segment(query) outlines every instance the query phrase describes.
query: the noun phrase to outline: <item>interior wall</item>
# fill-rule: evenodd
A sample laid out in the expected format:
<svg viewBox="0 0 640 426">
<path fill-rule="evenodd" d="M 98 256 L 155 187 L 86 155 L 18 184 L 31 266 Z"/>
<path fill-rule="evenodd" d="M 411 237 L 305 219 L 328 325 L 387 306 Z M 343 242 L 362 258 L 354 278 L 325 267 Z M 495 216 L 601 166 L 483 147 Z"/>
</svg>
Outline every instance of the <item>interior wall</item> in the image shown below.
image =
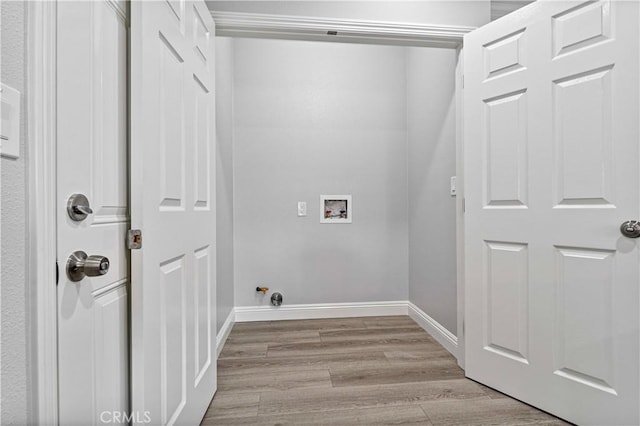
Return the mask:
<svg viewBox="0 0 640 426">
<path fill-rule="evenodd" d="M 0 5 L 1 25 L 1 64 L 0 81 L 16 89 L 21 92 L 20 155 L 18 159 L 1 158 L 1 196 L 2 200 L 1 221 L 1 287 L 0 291 L 1 309 L 1 383 L 0 392 L 2 396 L 1 411 L 2 424 L 27 424 L 29 420 L 30 385 L 28 381 L 29 373 L 28 328 L 30 323 L 28 306 L 29 296 L 26 269 L 27 252 L 26 248 L 27 232 L 27 156 L 26 77 L 27 73 L 26 44 L 27 3 L 18 1 L 1 1 Z"/>
<path fill-rule="evenodd" d="M 512 12 L 533 2 L 535 0 L 491 0 L 490 3 L 491 19 L 492 21 L 500 18 Z"/>
<path fill-rule="evenodd" d="M 216 278 L 217 330 L 219 331 L 234 307 L 234 275 L 233 266 L 234 262 L 233 221 L 233 107 L 233 39 L 224 37 L 215 37 L 216 67 L 215 71 L 216 109 L 216 231 L 217 235 L 216 248 Z"/>
<path fill-rule="evenodd" d="M 270 300 L 255 291 L 256 285 L 264 285 L 282 293 L 286 304 L 300 304 L 405 300 L 408 296 L 407 151 L 406 135 L 405 49 L 398 47 L 255 39 L 236 39 L 234 43 L 234 152 L 235 306 L 267 305 Z M 353 224 L 320 224 L 320 194 L 350 194 L 353 198 Z M 307 201 L 308 216 L 297 217 L 297 201 Z"/>
<path fill-rule="evenodd" d="M 409 181 L 409 300 L 415 304 L 453 334 L 457 334 L 457 284 L 456 261 L 456 208 L 455 197 L 450 195 L 450 177 L 456 175 L 455 71 L 457 52 L 453 49 L 437 49 L 407 48 L 407 74 Z"/>
<path fill-rule="evenodd" d="M 490 0 L 461 0 L 453 1 L 449 0 L 399 1 L 326 0 L 314 1 L 303 0 L 265 1 L 207 0 L 209 9 L 216 11 L 226 11 L 252 13 L 273 14 L 324 18 L 365 20 L 424 24 L 478 27 L 490 21 Z"/>
</svg>

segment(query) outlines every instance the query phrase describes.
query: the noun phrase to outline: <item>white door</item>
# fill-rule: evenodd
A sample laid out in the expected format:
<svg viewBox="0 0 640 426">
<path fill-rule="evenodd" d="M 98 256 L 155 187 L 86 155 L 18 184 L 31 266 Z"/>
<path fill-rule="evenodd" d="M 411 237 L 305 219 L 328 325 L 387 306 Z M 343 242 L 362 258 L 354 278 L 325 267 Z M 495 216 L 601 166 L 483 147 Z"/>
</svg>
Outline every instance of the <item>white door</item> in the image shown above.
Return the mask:
<svg viewBox="0 0 640 426">
<path fill-rule="evenodd" d="M 102 424 L 106 422 L 118 423 L 129 407 L 128 375 L 128 253 L 124 244 L 128 221 L 127 135 L 127 15 L 125 2 L 96 1 L 92 2 L 58 2 L 57 9 L 57 253 L 59 269 L 58 298 L 59 424 Z M 98 276 L 87 276 L 78 281 L 71 281 L 66 271 L 67 258 L 76 251 L 108 257 L 110 264 L 108 273 Z M 74 194 L 85 195 L 92 213 L 75 222 L 67 212 L 68 198 Z"/>
<path fill-rule="evenodd" d="M 639 240 L 623 237 L 618 227 L 627 219 L 640 219 L 638 103 L 639 2 L 598 0 L 585 2 L 539 1 L 467 35 L 464 41 L 465 91 L 466 301 L 466 374 L 471 378 L 573 422 L 580 424 L 638 425 L 639 421 Z"/>
<path fill-rule="evenodd" d="M 133 229 L 142 229 L 142 249 L 132 251 L 132 399 L 134 413 L 148 413 L 153 424 L 199 424 L 216 389 L 215 241 L 214 104 L 214 24 L 204 1 L 194 1 L 132 2 L 131 7 L 131 217 Z"/>
</svg>

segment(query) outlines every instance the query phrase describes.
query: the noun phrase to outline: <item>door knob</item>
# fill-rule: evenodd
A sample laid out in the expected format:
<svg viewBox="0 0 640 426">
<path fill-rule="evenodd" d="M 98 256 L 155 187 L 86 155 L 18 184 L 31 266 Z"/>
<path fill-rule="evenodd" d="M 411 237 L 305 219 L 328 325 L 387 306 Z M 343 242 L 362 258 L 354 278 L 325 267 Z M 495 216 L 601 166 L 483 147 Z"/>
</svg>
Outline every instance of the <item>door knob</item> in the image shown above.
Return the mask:
<svg viewBox="0 0 640 426">
<path fill-rule="evenodd" d="M 70 218 L 75 221 L 82 221 L 87 218 L 88 215 L 94 213 L 90 207 L 89 202 L 86 196 L 82 194 L 72 194 L 68 200 L 67 207 L 67 211 Z"/>
<path fill-rule="evenodd" d="M 83 251 L 76 251 L 69 256 L 66 267 L 67 274 L 70 281 L 75 282 L 81 281 L 86 276 L 94 277 L 103 275 L 108 272 L 110 264 L 109 260 L 106 256 L 96 255 L 89 256 Z"/>
<path fill-rule="evenodd" d="M 620 230 L 622 234 L 626 237 L 631 238 L 636 238 L 640 237 L 640 221 L 634 220 L 628 220 L 621 224 Z"/>
</svg>

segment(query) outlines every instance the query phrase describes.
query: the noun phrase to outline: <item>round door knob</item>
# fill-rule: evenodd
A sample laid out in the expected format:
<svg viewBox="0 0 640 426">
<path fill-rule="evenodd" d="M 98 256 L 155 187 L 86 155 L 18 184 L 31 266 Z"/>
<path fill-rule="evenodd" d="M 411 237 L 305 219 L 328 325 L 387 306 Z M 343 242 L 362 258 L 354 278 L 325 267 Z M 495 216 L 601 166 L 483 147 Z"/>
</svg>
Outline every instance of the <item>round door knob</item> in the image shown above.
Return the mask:
<svg viewBox="0 0 640 426">
<path fill-rule="evenodd" d="M 94 277 L 103 275 L 108 272 L 110 264 L 109 260 L 106 256 L 96 255 L 89 256 L 83 251 L 76 251 L 70 255 L 67 261 L 66 269 L 69 280 L 73 282 L 79 282 L 87 276 Z"/>
<path fill-rule="evenodd" d="M 631 238 L 636 238 L 640 237 L 640 221 L 634 220 L 628 220 L 621 224 L 620 230 L 622 234 L 626 237 Z"/>
<path fill-rule="evenodd" d="M 86 260 L 84 266 L 84 271 L 86 275 L 91 277 L 104 275 L 108 272 L 110 263 L 108 258 L 104 256 L 98 255 L 90 255 Z"/>
</svg>

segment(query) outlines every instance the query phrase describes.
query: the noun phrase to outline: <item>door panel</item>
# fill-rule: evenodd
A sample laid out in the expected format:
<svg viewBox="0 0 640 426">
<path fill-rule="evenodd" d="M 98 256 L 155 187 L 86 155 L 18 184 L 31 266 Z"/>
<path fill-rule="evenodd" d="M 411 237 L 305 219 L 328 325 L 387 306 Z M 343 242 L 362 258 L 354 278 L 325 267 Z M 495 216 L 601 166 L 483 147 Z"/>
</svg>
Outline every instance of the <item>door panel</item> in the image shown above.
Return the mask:
<svg viewBox="0 0 640 426">
<path fill-rule="evenodd" d="M 489 79 L 524 68 L 521 59 L 522 51 L 521 39 L 525 29 L 522 29 L 486 44 L 484 48 L 485 79 Z"/>
<path fill-rule="evenodd" d="M 485 333 L 486 339 L 484 343 L 485 347 L 498 354 L 527 364 L 529 339 L 527 326 L 528 322 L 528 249 L 527 244 L 496 242 L 486 242 L 486 268 L 488 276 L 484 279 L 487 286 L 485 290 L 486 298 L 485 302 L 487 319 Z"/>
<path fill-rule="evenodd" d="M 113 412 L 124 413 L 129 411 L 128 340 L 128 254 L 124 241 L 128 227 L 127 132 L 127 18 L 125 5 L 104 1 L 90 2 L 58 2 L 57 110 L 58 148 L 57 192 L 58 202 L 57 219 L 59 280 L 58 293 L 59 404 L 61 424 L 101 424 L 103 419 L 113 419 Z M 85 278 L 79 282 L 71 282 L 64 271 L 68 256 L 76 250 L 83 250 L 89 255 L 99 254 L 110 258 L 110 267 L 107 275 Z M 86 194 L 93 212 L 82 222 L 72 221 L 67 213 L 67 199 L 74 193 Z"/>
<path fill-rule="evenodd" d="M 553 16 L 552 19 L 553 42 L 554 54 L 557 57 L 591 45 L 605 41 L 611 38 L 611 16 L 610 3 L 601 1 L 599 2 L 586 2 L 579 4 Z"/>
<path fill-rule="evenodd" d="M 578 424 L 638 424 L 639 373 L 639 241 L 623 237 L 618 229 L 623 220 L 640 218 L 638 103 L 638 2 L 600 0 L 585 2 L 538 1 L 465 36 L 465 100 L 466 288 L 466 374 L 472 378 Z"/>
<path fill-rule="evenodd" d="M 211 128 L 209 120 L 213 113 L 209 99 L 211 97 L 209 89 L 194 74 L 192 82 L 194 86 L 195 98 L 195 145 L 193 153 L 195 167 L 194 170 L 195 185 L 194 190 L 194 209 L 199 210 L 207 210 L 211 209 L 209 196 L 211 188 L 210 152 Z"/>
<path fill-rule="evenodd" d="M 160 357 L 161 371 L 160 380 L 163 403 L 162 424 L 173 423 L 182 411 L 186 402 L 186 360 L 184 355 L 186 351 L 186 293 L 184 265 L 185 261 L 183 255 L 181 257 L 164 262 L 160 264 L 161 278 L 158 289 L 160 302 L 160 338 L 161 346 Z"/>
<path fill-rule="evenodd" d="M 114 407 L 120 407 L 120 412 L 126 412 L 128 407 L 128 371 L 122 368 L 128 364 L 128 347 L 127 332 L 123 333 L 122 325 L 128 325 L 128 296 L 126 282 L 117 282 L 94 293 L 94 321 L 92 335 L 102 337 L 95 340 L 95 350 L 96 382 L 95 391 L 97 404 L 96 409 L 98 416 L 102 416 L 98 424 L 108 417 L 102 413 L 109 413 L 109 418 Z"/>
<path fill-rule="evenodd" d="M 193 385 L 197 387 L 200 381 L 206 374 L 212 363 L 212 352 L 215 346 L 212 329 L 212 305 L 207 301 L 210 301 L 214 290 L 211 279 L 211 265 L 215 262 L 211 259 L 210 252 L 210 247 L 207 246 L 195 251 L 194 256 L 196 265 L 194 269 L 195 277 L 194 312 L 195 320 L 194 324 L 195 330 L 194 352 L 196 356 L 195 369 L 192 379 L 194 381 Z"/>
<path fill-rule="evenodd" d="M 612 322 L 613 314 L 612 296 L 614 288 L 615 250 L 588 250 L 566 247 L 556 247 L 557 265 L 557 306 L 555 314 L 555 322 L 557 329 L 555 341 L 555 357 L 554 374 L 615 394 L 615 390 L 610 387 L 613 383 L 614 361 L 612 339 L 615 333 Z M 595 309 L 584 310 L 585 305 Z"/>
<path fill-rule="evenodd" d="M 132 82 L 131 207 L 132 227 L 143 229 L 143 248 L 132 252 L 132 372 L 133 412 L 150 413 L 152 424 L 197 424 L 203 416 L 216 388 L 215 332 L 215 216 L 213 170 L 214 119 L 213 52 L 214 24 L 204 3 L 200 1 L 138 2 L 132 4 L 131 74 Z"/>
<path fill-rule="evenodd" d="M 487 143 L 485 156 L 486 166 L 486 198 L 485 205 L 496 207 L 526 208 L 527 204 L 528 179 L 527 166 L 527 98 L 526 89 L 486 100 L 484 111 L 486 117 Z"/>
<path fill-rule="evenodd" d="M 557 206 L 589 206 L 598 205 L 615 207 L 612 199 L 615 183 L 612 176 L 613 166 L 611 131 L 612 121 L 612 65 L 569 76 L 553 82 L 553 94 L 554 136 L 556 155 L 554 179 L 554 188 L 557 188 Z"/>
</svg>

